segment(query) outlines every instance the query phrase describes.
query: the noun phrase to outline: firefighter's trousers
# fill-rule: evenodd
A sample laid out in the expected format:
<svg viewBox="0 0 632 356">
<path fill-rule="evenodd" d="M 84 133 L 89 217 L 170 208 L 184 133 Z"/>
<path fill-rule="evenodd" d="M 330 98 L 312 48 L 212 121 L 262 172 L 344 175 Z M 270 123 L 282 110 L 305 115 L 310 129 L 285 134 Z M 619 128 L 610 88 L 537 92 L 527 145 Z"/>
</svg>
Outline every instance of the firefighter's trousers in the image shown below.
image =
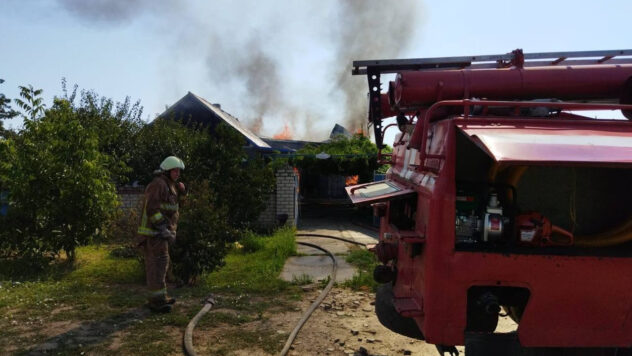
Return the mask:
<svg viewBox="0 0 632 356">
<path fill-rule="evenodd" d="M 152 236 L 148 237 L 143 247 L 143 251 L 145 260 L 146 278 L 149 291 L 148 299 L 151 304 L 158 305 L 165 304 L 167 300 L 166 275 L 169 262 L 168 242 L 161 238 Z"/>
</svg>

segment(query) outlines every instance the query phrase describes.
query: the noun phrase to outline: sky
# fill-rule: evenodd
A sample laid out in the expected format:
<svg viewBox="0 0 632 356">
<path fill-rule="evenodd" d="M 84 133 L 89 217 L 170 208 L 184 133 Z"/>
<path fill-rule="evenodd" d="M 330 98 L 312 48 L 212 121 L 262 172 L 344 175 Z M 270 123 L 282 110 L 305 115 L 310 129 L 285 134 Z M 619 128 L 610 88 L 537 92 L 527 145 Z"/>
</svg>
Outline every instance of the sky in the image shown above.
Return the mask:
<svg viewBox="0 0 632 356">
<path fill-rule="evenodd" d="M 500 54 L 520 48 L 527 52 L 599 50 L 632 48 L 628 27 L 632 1 L 547 1 L 509 2 L 505 1 L 333 0 L 272 1 L 268 0 L 0 0 L 0 78 L 5 80 L 0 89 L 9 99 L 18 97 L 18 86 L 30 85 L 42 89 L 46 104 L 51 105 L 53 97 L 62 95 L 61 80 L 120 102 L 128 95 L 133 101 L 140 100 L 144 108 L 143 120 L 150 121 L 190 91 L 215 103 L 263 136 L 271 137 L 288 126 L 295 139 L 324 140 L 337 122 L 353 131 L 366 122 L 368 88 L 364 77 L 351 75 L 352 60 Z M 5 127 L 20 128 L 21 120 L 15 119 L 5 123 Z M 392 141 L 392 131 L 384 142 Z"/>
</svg>

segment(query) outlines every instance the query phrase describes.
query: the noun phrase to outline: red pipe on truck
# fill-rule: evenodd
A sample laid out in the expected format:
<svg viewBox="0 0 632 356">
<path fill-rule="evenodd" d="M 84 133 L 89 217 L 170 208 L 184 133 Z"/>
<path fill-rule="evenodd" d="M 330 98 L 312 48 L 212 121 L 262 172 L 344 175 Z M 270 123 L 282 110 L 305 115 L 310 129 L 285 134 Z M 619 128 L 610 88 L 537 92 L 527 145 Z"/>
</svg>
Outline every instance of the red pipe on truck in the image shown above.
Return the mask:
<svg viewBox="0 0 632 356">
<path fill-rule="evenodd" d="M 621 100 L 629 89 L 626 83 L 632 76 L 632 64 L 610 65 L 593 65 L 530 67 L 526 68 L 512 67 L 504 69 L 468 69 L 416 71 L 407 71 L 398 73 L 395 81 L 389 84 L 389 94 L 390 104 L 402 110 L 425 107 L 442 100 L 481 98 L 496 100 L 523 100 L 553 98 L 563 100 Z"/>
</svg>

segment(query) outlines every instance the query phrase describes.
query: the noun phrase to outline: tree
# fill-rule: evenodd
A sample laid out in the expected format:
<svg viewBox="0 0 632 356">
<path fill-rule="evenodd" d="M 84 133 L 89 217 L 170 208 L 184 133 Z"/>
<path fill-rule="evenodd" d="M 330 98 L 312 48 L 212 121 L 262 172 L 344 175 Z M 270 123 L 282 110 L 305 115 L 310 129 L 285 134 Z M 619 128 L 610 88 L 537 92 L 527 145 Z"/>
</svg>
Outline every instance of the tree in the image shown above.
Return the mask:
<svg viewBox="0 0 632 356">
<path fill-rule="evenodd" d="M 3 123 L 1 120 L 9 119 L 14 117 L 18 115 L 19 113 L 11 108 L 10 104 L 11 100 L 6 98 L 5 94 L 0 93 L 0 137 L 3 137 L 5 135 L 5 131 L 3 127 Z M 0 84 L 4 83 L 4 79 L 0 79 Z"/>
<path fill-rule="evenodd" d="M 17 138 L 7 140 L 2 148 L 9 158 L 0 167 L 0 182 L 9 192 L 10 207 L 0 235 L 0 246 L 4 255 L 33 258 L 44 256 L 55 256 L 62 250 L 66 252 L 69 260 L 74 260 L 76 247 L 88 243 L 100 233 L 117 204 L 117 197 L 107 167 L 108 157 L 99 151 L 99 137 L 96 131 L 83 126 L 77 112 L 67 100 L 55 99 L 53 107 L 40 118 L 32 114 L 25 118 L 24 128 Z"/>
<path fill-rule="evenodd" d="M 14 101 L 24 112 L 23 117 L 33 120 L 37 119 L 40 115 L 44 113 L 45 107 L 41 95 L 43 91 L 42 89 L 34 89 L 32 85 L 28 85 L 28 87 L 24 86 L 19 86 L 21 99 L 19 98 L 14 99 Z"/>
<path fill-rule="evenodd" d="M 215 193 L 217 206 L 226 206 L 231 213 L 228 218 L 231 226 L 237 229 L 251 228 L 264 208 L 266 200 L 273 187 L 275 180 L 273 170 L 260 159 L 255 156 L 249 158 L 244 150 L 245 140 L 243 136 L 225 124 L 220 124 L 215 127 L 214 131 L 198 144 L 192 154 L 191 169 L 187 175 L 197 180 L 207 179 L 211 184 L 211 190 Z"/>
<path fill-rule="evenodd" d="M 64 94 L 63 99 L 70 103 L 79 121 L 84 128 L 97 133 L 98 137 L 98 148 L 101 153 L 107 155 L 108 161 L 106 165 L 115 184 L 121 185 L 129 181 L 132 170 L 129 165 L 136 146 L 136 137 L 145 123 L 141 119 L 143 110 L 139 100 L 132 104 L 131 100 L 128 96 L 121 102 L 115 102 L 111 99 L 99 95 L 93 91 L 81 91 L 79 100 L 75 103 L 77 96 L 77 86 L 75 85 L 72 92 L 68 94 L 65 80 L 62 80 L 62 87 Z"/>
<path fill-rule="evenodd" d="M 153 179 L 153 175 L 154 170 L 158 169 L 160 164 L 165 157 L 173 155 L 183 159 L 187 168 L 183 173 L 183 178 L 187 179 L 191 177 L 190 172 L 196 172 L 195 167 L 191 167 L 191 163 L 194 159 L 194 152 L 199 145 L 208 138 L 207 134 L 200 130 L 189 129 L 176 122 L 160 119 L 156 119 L 152 123 L 143 125 L 133 137 L 133 147 L 129 159 L 126 163 L 131 167 L 131 172 L 127 175 L 132 179 L 137 180 L 141 184 L 146 185 Z M 208 158 L 206 153 L 203 154 Z"/>
<path fill-rule="evenodd" d="M 309 145 L 296 152 L 300 155 L 292 162 L 304 171 L 310 173 L 340 175 L 359 175 L 359 182 L 365 182 L 373 180 L 373 172 L 380 169 L 382 165 L 377 162 L 377 158 L 378 148 L 369 138 L 361 134 L 356 134 L 351 138 L 341 135 L 335 137 L 330 141 L 321 145 Z M 320 159 L 315 156 L 323 152 L 331 156 L 326 159 Z M 391 149 L 387 147 L 385 151 L 387 152 Z"/>
</svg>

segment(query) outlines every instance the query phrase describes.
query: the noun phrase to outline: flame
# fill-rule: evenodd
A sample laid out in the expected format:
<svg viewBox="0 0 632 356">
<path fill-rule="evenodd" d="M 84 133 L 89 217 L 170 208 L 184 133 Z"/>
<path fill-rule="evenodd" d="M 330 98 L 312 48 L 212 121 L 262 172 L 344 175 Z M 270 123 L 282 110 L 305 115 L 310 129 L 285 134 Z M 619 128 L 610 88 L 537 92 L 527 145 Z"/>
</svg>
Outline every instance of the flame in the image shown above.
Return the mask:
<svg viewBox="0 0 632 356">
<path fill-rule="evenodd" d="M 284 129 L 279 133 L 273 136 L 274 139 L 284 139 L 286 140 L 291 139 L 291 131 L 288 124 L 286 122 L 284 125 Z"/>
<path fill-rule="evenodd" d="M 356 135 L 360 135 L 365 136 L 365 134 L 363 128 L 358 128 L 355 132 Z"/>
<path fill-rule="evenodd" d="M 345 185 L 347 186 L 359 184 L 358 183 L 359 176 L 358 175 L 354 175 L 352 176 L 347 176 L 345 179 Z"/>
</svg>

